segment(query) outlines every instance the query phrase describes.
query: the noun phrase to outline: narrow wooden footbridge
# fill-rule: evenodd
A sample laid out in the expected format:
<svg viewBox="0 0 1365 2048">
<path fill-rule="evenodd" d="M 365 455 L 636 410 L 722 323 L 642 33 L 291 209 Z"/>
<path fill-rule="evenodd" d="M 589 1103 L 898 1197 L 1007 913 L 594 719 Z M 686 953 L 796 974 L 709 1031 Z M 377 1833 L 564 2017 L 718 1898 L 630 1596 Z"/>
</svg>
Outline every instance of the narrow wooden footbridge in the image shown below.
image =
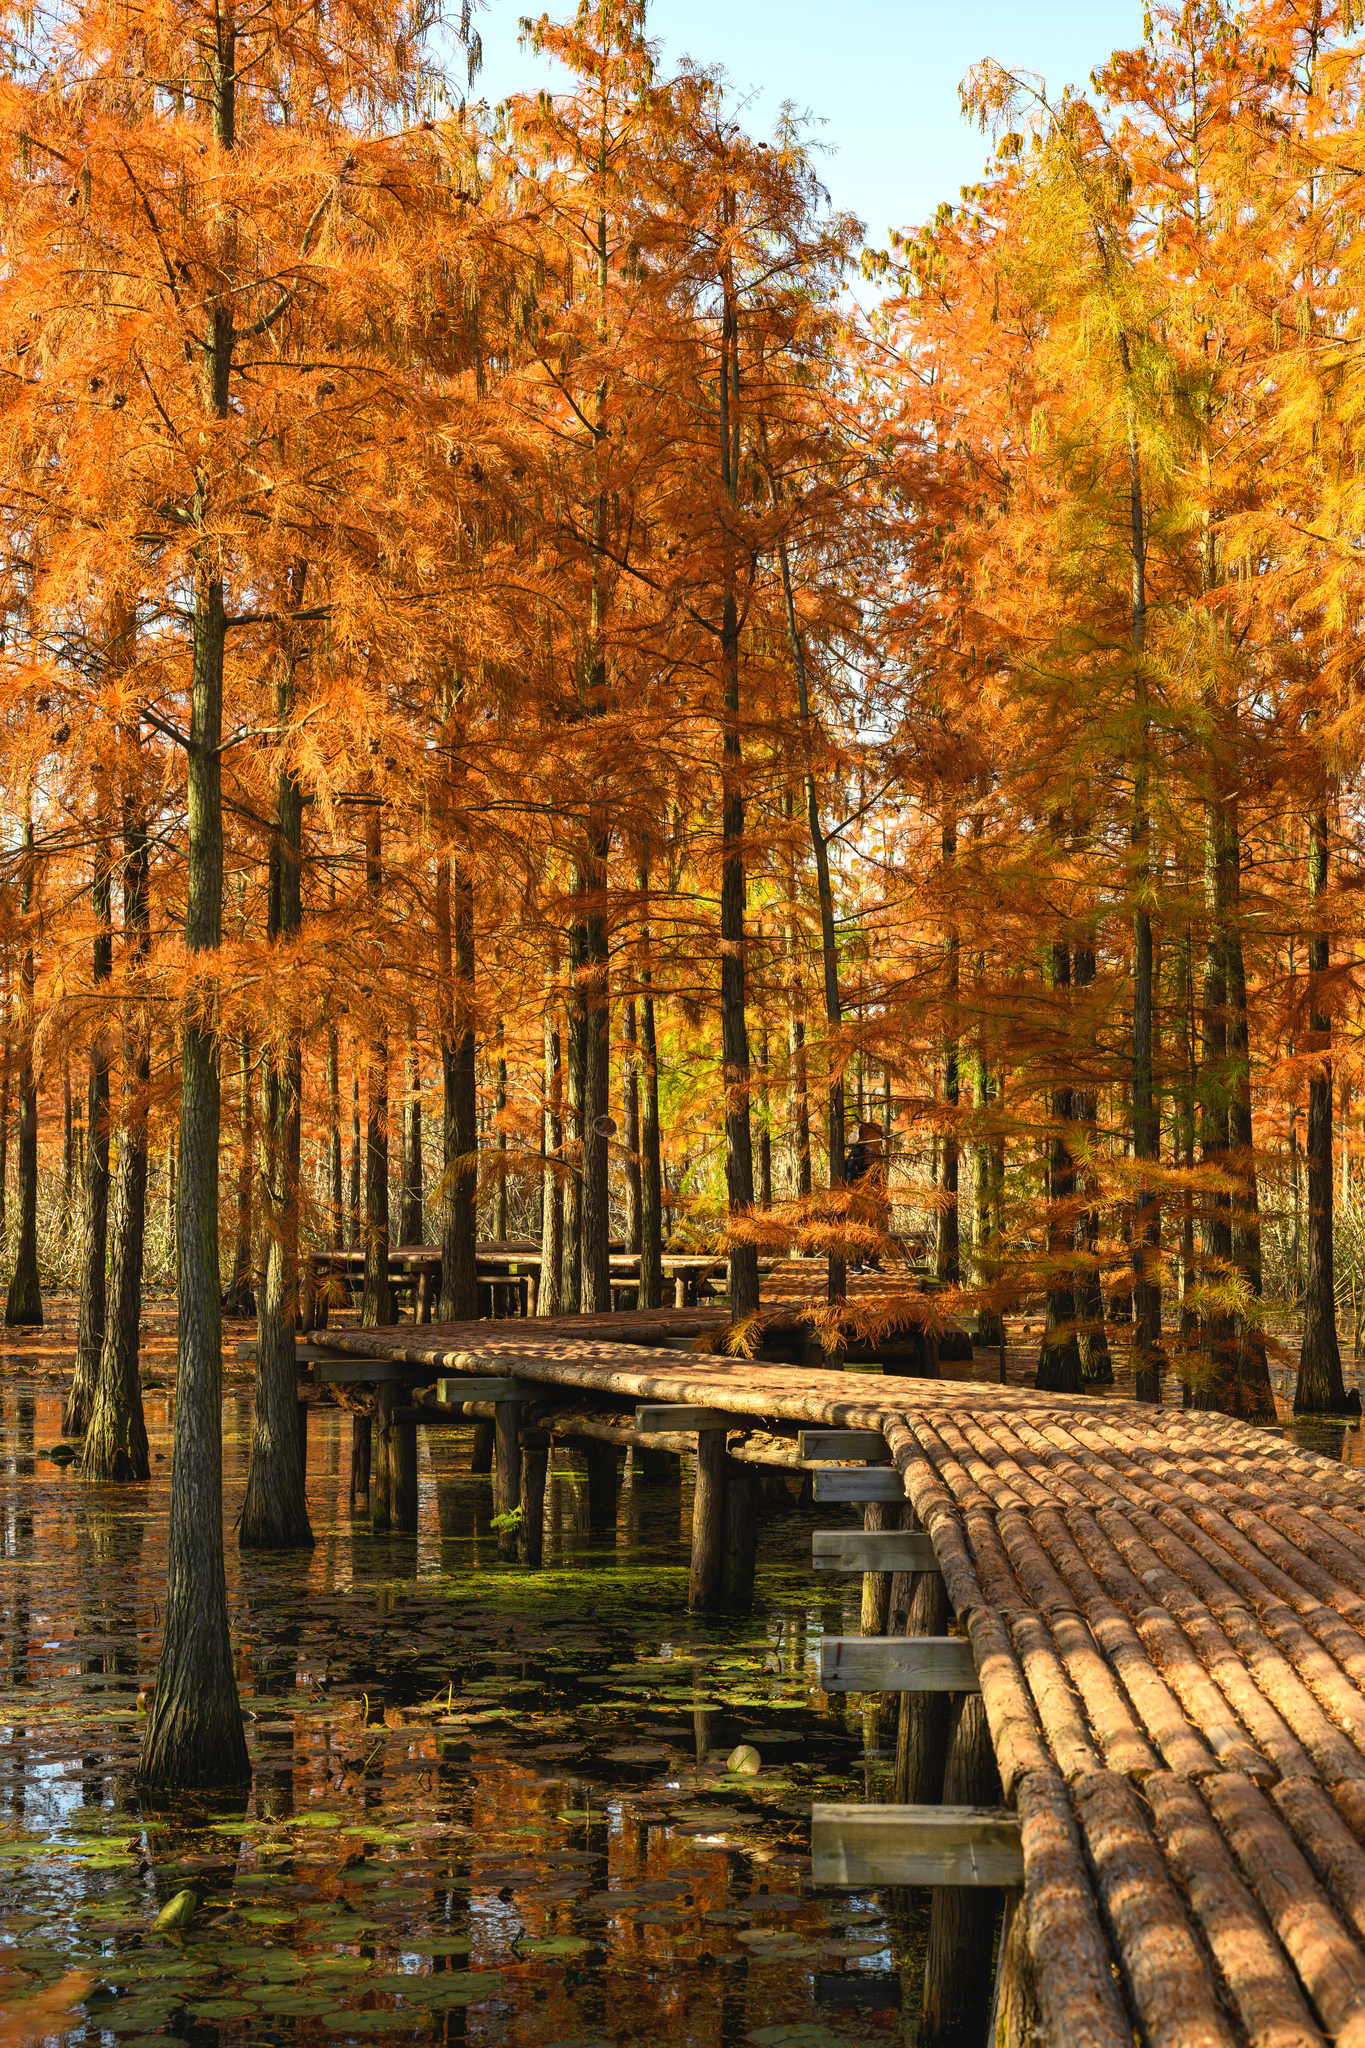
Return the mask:
<svg viewBox="0 0 1365 2048">
<path fill-rule="evenodd" d="M 824 1641 L 822 1682 L 827 1690 L 899 1696 L 895 1803 L 813 1809 L 812 1842 L 816 1883 L 935 1886 L 925 1997 L 932 2031 L 1005 2044 L 1256 2044 L 1284 2048 L 1327 2040 L 1365 2048 L 1365 1475 L 1226 1418 L 932 1378 L 878 1377 L 696 1354 L 696 1320 L 671 1311 L 604 1318 L 332 1331 L 308 1352 L 314 1383 L 373 1396 L 375 1510 L 415 1526 L 417 1427 L 456 1421 L 492 1425 L 498 1509 L 523 1511 L 507 1542 L 535 1565 L 549 1443 L 683 1450 L 696 1458 L 691 1600 L 699 1610 L 745 1603 L 766 1464 L 813 1472 L 815 1499 L 865 1504 L 864 1525 L 816 1536 L 815 1567 L 864 1572 L 863 1635 Z M 353 1480 L 369 1482 L 371 1415 L 357 1409 Z"/>
</svg>

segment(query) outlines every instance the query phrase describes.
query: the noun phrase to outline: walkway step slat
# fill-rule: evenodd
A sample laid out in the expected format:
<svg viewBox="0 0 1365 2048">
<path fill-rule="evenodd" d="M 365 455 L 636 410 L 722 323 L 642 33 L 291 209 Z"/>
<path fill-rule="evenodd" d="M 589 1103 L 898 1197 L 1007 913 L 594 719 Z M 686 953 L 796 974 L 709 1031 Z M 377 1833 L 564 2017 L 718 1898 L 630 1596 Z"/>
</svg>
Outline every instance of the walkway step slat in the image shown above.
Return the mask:
<svg viewBox="0 0 1365 2048">
<path fill-rule="evenodd" d="M 853 1429 L 809 1429 L 800 1431 L 798 1437 L 799 1456 L 804 1460 L 813 1462 L 828 1461 L 861 1461 L 871 1465 L 890 1465 L 892 1455 L 881 1431 Z"/>
<path fill-rule="evenodd" d="M 903 1502 L 905 1498 L 904 1486 L 895 1468 L 870 1467 L 862 1470 L 834 1468 L 816 1471 L 813 1476 L 814 1497 L 817 1502 L 880 1503 Z"/>
<path fill-rule="evenodd" d="M 961 1637 L 857 1637 L 824 1637 L 821 1641 L 820 1684 L 825 1692 L 869 1694 L 883 1692 L 979 1691 L 979 1682 L 971 1643 Z"/>
<path fill-rule="evenodd" d="M 812 1808 L 812 1880 L 815 1885 L 984 1886 L 1014 1889 L 1024 1882 L 1019 1818 L 1007 1809 L 929 1805 L 818 1805 Z"/>
<path fill-rule="evenodd" d="M 817 1571 L 875 1572 L 915 1571 L 936 1571 L 940 1569 L 930 1536 L 922 1531 L 879 1531 L 839 1530 L 814 1532 L 812 1537 L 813 1569 Z"/>
</svg>

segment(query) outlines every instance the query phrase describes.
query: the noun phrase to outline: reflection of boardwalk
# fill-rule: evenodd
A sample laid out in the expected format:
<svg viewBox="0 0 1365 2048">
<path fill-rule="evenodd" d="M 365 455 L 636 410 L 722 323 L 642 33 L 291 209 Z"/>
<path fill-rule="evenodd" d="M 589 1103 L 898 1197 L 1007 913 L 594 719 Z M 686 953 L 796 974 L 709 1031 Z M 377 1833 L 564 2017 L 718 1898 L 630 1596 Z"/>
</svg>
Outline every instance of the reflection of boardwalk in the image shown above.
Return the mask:
<svg viewBox="0 0 1365 2048">
<path fill-rule="evenodd" d="M 1023 1855 L 1022 1899 L 1010 1918 L 1000 1995 L 1016 2041 L 1031 2009 L 1050 2044 L 1131 2043 L 1135 2029 L 1151 2044 L 1365 2042 L 1365 1472 L 1303 1452 L 1276 1434 L 1208 1415 L 944 1380 L 888 1380 L 652 1349 L 564 1323 L 331 1332 L 336 1353 L 406 1365 L 413 1380 L 501 1373 L 528 1436 L 541 1403 L 616 1407 L 625 1426 L 635 1402 L 689 1405 L 735 1471 L 751 1423 L 778 1437 L 802 1424 L 878 1430 L 888 1446 L 905 1504 L 877 1508 L 876 1527 L 898 1515 L 930 1536 L 952 1627 L 969 1643 L 1005 1803 L 1017 1815 Z M 913 1596 L 890 1604 L 913 1624 L 925 1605 Z"/>
</svg>

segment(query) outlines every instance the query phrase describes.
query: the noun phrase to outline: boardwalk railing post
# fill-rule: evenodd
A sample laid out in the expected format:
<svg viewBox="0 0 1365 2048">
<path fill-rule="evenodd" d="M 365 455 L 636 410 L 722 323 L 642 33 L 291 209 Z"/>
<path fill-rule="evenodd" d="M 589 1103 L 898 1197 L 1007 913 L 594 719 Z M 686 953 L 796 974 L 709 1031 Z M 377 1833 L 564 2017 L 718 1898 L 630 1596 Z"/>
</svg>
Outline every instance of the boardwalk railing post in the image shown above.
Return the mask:
<svg viewBox="0 0 1365 2048">
<path fill-rule="evenodd" d="M 490 1474 L 493 1469 L 494 1447 L 494 1424 L 487 1420 L 476 1420 L 474 1424 L 470 1471 L 474 1475 Z"/>
<path fill-rule="evenodd" d="M 947 2048 L 985 2041 L 993 1990 L 991 1963 L 999 1893 L 991 1887 L 935 1886 L 924 1982 L 920 2039 L 925 2048 Z M 943 1805 L 995 1806 L 1003 1795 L 980 1692 L 952 1695 L 952 1715 L 941 1795 Z"/>
<path fill-rule="evenodd" d="M 498 1517 L 512 1516 L 521 1504 L 520 1400 L 496 1402 L 494 1427 L 496 1440 L 495 1486 L 495 1512 Z M 515 1558 L 518 1552 L 518 1533 L 516 1525 L 509 1521 L 497 1530 L 499 1558 Z"/>
</svg>

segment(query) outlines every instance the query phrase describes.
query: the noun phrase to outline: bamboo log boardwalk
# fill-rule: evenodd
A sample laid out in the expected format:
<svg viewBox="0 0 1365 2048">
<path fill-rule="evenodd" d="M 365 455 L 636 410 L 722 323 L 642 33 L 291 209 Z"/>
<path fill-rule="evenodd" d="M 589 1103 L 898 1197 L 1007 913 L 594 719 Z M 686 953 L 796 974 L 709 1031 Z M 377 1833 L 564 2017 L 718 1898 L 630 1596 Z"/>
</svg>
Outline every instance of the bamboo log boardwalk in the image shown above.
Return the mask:
<svg viewBox="0 0 1365 2048">
<path fill-rule="evenodd" d="M 390 1361 L 421 1374 L 514 1373 L 533 1428 L 543 1387 L 547 1414 L 585 1401 L 597 1408 L 652 1403 L 696 1409 L 731 1467 L 751 1439 L 786 1440 L 802 1426 L 879 1432 L 891 1457 L 880 1465 L 903 1505 L 877 1509 L 879 1526 L 927 1533 L 940 1573 L 915 1576 L 946 1608 L 948 1630 L 970 1646 L 1003 1805 L 1015 1817 L 1022 1854 L 1022 1892 L 1010 1898 L 997 1975 L 992 2039 L 1113 2048 L 1139 2039 L 1160 2048 L 1248 2042 L 1278 2048 L 1327 2040 L 1365 2048 L 1365 1474 L 1301 1450 L 1273 1433 L 1220 1416 L 934 1379 L 877 1378 L 655 1348 L 693 1318 L 664 1310 L 653 1315 L 330 1332 L 337 1355 Z M 905 1632 L 941 1636 L 930 1601 L 911 1595 Z M 906 1807 L 869 1810 L 892 1830 Z"/>
</svg>

